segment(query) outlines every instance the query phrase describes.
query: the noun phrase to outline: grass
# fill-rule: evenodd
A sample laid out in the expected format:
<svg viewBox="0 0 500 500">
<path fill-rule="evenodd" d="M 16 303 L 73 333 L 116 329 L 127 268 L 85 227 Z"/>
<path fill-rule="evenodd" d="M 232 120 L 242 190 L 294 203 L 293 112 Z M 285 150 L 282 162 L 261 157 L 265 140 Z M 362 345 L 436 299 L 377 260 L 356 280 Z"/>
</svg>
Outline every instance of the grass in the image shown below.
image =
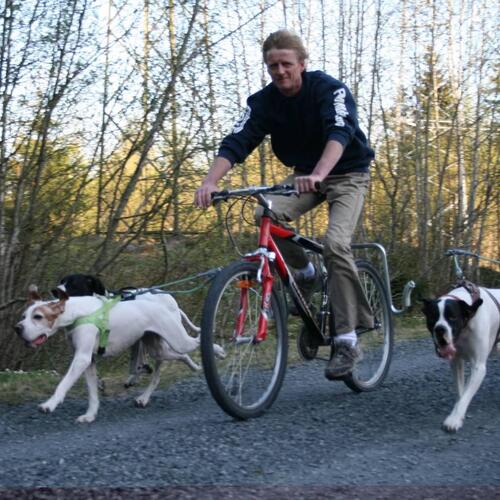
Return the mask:
<svg viewBox="0 0 500 500">
<path fill-rule="evenodd" d="M 51 396 L 66 371 L 59 373 L 53 370 L 16 371 L 7 370 L 0 372 L 0 403 L 14 405 L 29 402 L 41 402 Z M 150 377 L 146 375 L 141 377 L 137 385 L 128 389 L 123 386 L 128 374 L 128 353 L 114 359 L 99 359 L 97 365 L 97 369 L 100 380 L 104 383 L 100 391 L 101 397 L 136 397 L 149 383 Z M 159 389 L 164 389 L 175 382 L 192 376 L 193 372 L 182 363 L 166 363 L 162 366 L 161 379 Z M 87 390 L 83 375 L 69 392 L 67 398 L 85 399 L 87 395 Z M 195 353 L 192 357 L 195 362 L 200 363 L 199 355 Z"/>
<path fill-rule="evenodd" d="M 46 395 L 48 396 L 58 382 L 60 377 L 57 372 L 46 370 L 28 371 L 13 371 L 8 370 L 0 372 L 0 403 L 17 404 L 35 399 L 42 398 Z"/>
<path fill-rule="evenodd" d="M 399 340 L 413 340 L 426 338 L 430 335 L 425 324 L 425 321 L 422 315 L 402 314 L 404 315 L 393 318 L 394 333 L 396 342 Z"/>
</svg>

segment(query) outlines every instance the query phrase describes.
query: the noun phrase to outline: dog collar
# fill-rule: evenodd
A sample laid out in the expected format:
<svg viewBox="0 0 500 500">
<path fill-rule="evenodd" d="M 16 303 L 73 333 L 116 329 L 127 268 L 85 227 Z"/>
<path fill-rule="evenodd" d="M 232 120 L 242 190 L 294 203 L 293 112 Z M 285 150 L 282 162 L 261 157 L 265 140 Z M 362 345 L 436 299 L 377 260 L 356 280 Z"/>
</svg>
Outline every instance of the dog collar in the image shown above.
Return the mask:
<svg viewBox="0 0 500 500">
<path fill-rule="evenodd" d="M 480 292 L 479 287 L 475 284 L 466 279 L 462 279 L 457 283 L 457 287 L 461 287 L 465 289 L 471 296 L 472 300 L 472 303 L 475 303 L 480 297 Z"/>
<path fill-rule="evenodd" d="M 99 341 L 98 354 L 103 356 L 107 343 L 110 330 L 109 327 L 109 312 L 116 303 L 120 301 L 122 297 L 118 296 L 117 297 L 110 299 L 99 297 L 99 298 L 103 303 L 101 307 L 92 313 L 76 319 L 69 328 L 72 329 L 78 326 L 86 324 L 92 324 L 98 329 L 99 335 Z"/>
</svg>

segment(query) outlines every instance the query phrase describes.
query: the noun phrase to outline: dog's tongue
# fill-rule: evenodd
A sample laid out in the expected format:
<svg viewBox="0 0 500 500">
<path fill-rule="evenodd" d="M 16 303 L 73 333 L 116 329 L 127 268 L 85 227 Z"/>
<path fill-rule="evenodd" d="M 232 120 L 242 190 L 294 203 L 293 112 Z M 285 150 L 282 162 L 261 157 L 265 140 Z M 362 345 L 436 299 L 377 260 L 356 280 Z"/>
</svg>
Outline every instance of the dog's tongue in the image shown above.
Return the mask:
<svg viewBox="0 0 500 500">
<path fill-rule="evenodd" d="M 44 334 L 42 334 L 34 340 L 32 342 L 32 346 L 37 347 L 44 343 L 47 339 L 47 336 Z"/>
<path fill-rule="evenodd" d="M 450 360 L 455 356 L 456 352 L 456 350 L 454 346 L 450 344 L 449 344 L 444 347 L 440 347 L 438 351 L 440 356 L 441 357 L 445 359 Z"/>
</svg>

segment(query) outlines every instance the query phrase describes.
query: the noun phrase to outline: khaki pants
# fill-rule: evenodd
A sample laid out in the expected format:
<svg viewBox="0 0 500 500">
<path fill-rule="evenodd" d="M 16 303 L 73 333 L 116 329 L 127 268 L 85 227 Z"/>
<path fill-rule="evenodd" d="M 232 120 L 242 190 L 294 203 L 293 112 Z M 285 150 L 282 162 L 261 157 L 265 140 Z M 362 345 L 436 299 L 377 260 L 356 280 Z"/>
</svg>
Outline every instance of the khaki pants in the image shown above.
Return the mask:
<svg viewBox="0 0 500 500">
<path fill-rule="evenodd" d="M 351 249 L 351 240 L 363 207 L 364 200 L 369 184 L 369 173 L 350 173 L 339 175 L 330 175 L 323 181 L 319 192 L 303 193 L 298 197 L 269 196 L 276 221 L 285 226 L 326 200 L 329 206 L 329 221 L 324 241 L 324 258 L 328 272 L 330 299 L 335 321 L 335 335 L 349 332 L 358 327 L 365 328 L 373 328 L 373 318 L 359 281 Z M 296 268 L 302 268 L 307 265 L 308 259 L 304 249 L 291 241 L 276 238 L 277 243 L 288 264 Z M 292 184 L 296 175 L 305 175 L 297 173 L 288 176 L 281 184 Z M 258 221 L 262 212 L 260 206 L 255 214 Z"/>
</svg>

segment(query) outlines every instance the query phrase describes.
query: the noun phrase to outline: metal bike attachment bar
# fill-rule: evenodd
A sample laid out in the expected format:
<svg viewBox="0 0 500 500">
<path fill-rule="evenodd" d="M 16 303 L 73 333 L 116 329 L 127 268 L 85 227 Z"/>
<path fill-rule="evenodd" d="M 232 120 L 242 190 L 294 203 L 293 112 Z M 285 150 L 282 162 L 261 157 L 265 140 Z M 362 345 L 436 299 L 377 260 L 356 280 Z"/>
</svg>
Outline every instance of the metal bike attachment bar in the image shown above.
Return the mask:
<svg viewBox="0 0 500 500">
<path fill-rule="evenodd" d="M 404 313 L 407 309 L 411 307 L 411 295 L 413 290 L 416 286 L 415 282 L 411 280 L 406 283 L 403 289 L 402 296 L 402 309 L 397 309 L 394 305 L 392 299 L 392 295 L 387 254 L 385 249 L 380 243 L 358 243 L 352 245 L 352 249 L 355 250 L 367 249 L 376 250 L 380 255 L 382 261 L 383 271 L 383 278 L 388 292 L 388 296 L 391 306 L 391 310 L 393 314 L 398 315 Z"/>
<path fill-rule="evenodd" d="M 465 277 L 462 269 L 458 261 L 458 257 L 471 257 L 475 258 L 479 260 L 484 260 L 495 264 L 500 266 L 500 261 L 495 259 L 491 259 L 480 255 L 479 254 L 460 249 L 450 249 L 445 252 L 445 256 L 453 256 L 454 270 L 455 274 L 458 279 L 462 279 Z"/>
</svg>

